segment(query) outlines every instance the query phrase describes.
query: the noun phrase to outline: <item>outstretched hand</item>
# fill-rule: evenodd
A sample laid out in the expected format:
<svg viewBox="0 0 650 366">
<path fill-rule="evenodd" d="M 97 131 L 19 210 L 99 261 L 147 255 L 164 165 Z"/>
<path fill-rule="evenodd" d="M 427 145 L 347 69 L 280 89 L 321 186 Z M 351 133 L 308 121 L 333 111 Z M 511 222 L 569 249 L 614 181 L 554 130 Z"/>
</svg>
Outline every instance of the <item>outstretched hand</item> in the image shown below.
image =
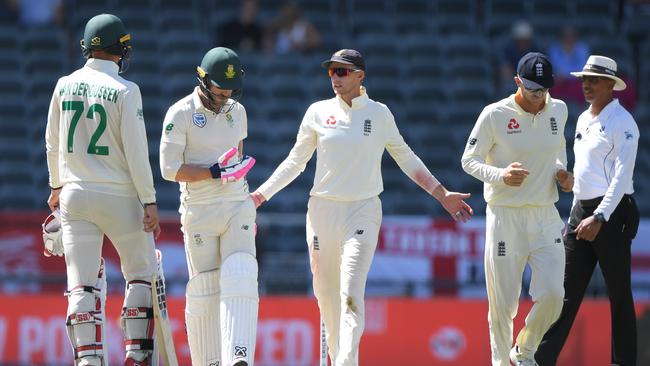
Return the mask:
<svg viewBox="0 0 650 366">
<path fill-rule="evenodd" d="M 474 212 L 472 208 L 464 200 L 469 198 L 472 194 L 466 193 L 452 192 L 448 191 L 440 184 L 433 192 L 434 197 L 436 198 L 455 221 L 459 221 L 466 222 L 470 220 Z"/>
</svg>

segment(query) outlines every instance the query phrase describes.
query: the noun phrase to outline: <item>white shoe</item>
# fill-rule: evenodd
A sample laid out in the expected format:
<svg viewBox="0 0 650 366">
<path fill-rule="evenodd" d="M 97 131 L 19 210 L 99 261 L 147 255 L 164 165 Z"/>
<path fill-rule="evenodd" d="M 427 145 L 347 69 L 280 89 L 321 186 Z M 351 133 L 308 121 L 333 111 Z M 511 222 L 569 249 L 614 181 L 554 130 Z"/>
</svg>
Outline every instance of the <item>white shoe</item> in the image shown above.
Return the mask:
<svg viewBox="0 0 650 366">
<path fill-rule="evenodd" d="M 520 354 L 517 344 L 511 350 L 509 354 L 510 361 L 516 366 L 539 366 L 534 359 L 526 358 L 519 356 L 519 357 L 516 355 Z"/>
</svg>

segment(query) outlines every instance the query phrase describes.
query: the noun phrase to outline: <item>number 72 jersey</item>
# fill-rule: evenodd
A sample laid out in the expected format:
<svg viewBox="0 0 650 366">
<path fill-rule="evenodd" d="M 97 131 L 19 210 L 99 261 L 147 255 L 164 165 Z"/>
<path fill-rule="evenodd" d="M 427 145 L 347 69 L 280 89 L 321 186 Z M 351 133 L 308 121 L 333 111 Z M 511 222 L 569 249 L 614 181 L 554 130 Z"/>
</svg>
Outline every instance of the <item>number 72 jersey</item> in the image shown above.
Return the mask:
<svg viewBox="0 0 650 366">
<path fill-rule="evenodd" d="M 68 183 L 74 182 L 88 188 L 97 188 L 104 192 L 125 196 L 138 196 L 142 202 L 155 202 L 155 194 L 148 154 L 148 150 L 140 90 L 136 84 L 126 80 L 118 75 L 118 67 L 114 62 L 90 58 L 81 69 L 59 79 L 53 93 L 49 109 L 46 133 L 46 145 L 50 187 L 56 188 Z"/>
</svg>

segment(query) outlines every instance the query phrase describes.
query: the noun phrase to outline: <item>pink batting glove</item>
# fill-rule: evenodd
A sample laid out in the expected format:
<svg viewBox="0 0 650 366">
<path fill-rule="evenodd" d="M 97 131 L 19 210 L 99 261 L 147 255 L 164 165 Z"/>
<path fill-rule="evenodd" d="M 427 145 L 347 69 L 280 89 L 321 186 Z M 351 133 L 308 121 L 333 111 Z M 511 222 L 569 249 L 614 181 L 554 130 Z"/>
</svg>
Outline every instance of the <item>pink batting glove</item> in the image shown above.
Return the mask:
<svg viewBox="0 0 650 366">
<path fill-rule="evenodd" d="M 255 164 L 256 160 L 254 158 L 247 155 L 244 155 L 239 163 L 234 164 L 230 166 L 224 167 L 221 170 L 221 177 L 222 183 L 226 183 L 233 182 L 237 181 L 245 177 Z"/>
<path fill-rule="evenodd" d="M 232 148 L 228 150 L 224 153 L 218 158 L 218 163 L 220 167 L 227 167 L 230 163 L 232 158 L 236 156 L 238 151 L 237 147 L 232 147 Z"/>
</svg>

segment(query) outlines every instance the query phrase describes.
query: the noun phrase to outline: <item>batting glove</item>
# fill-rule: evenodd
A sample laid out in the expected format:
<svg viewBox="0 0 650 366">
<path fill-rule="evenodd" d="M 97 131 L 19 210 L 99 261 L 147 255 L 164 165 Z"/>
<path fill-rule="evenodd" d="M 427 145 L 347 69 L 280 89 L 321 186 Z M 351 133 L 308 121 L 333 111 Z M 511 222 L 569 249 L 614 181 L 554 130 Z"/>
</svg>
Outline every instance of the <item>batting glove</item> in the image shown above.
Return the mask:
<svg viewBox="0 0 650 366">
<path fill-rule="evenodd" d="M 64 252 L 62 240 L 62 234 L 59 209 L 57 209 L 45 219 L 42 225 L 42 232 L 44 247 L 43 254 L 47 257 L 51 257 L 52 255 L 59 256 L 63 256 Z"/>
</svg>

